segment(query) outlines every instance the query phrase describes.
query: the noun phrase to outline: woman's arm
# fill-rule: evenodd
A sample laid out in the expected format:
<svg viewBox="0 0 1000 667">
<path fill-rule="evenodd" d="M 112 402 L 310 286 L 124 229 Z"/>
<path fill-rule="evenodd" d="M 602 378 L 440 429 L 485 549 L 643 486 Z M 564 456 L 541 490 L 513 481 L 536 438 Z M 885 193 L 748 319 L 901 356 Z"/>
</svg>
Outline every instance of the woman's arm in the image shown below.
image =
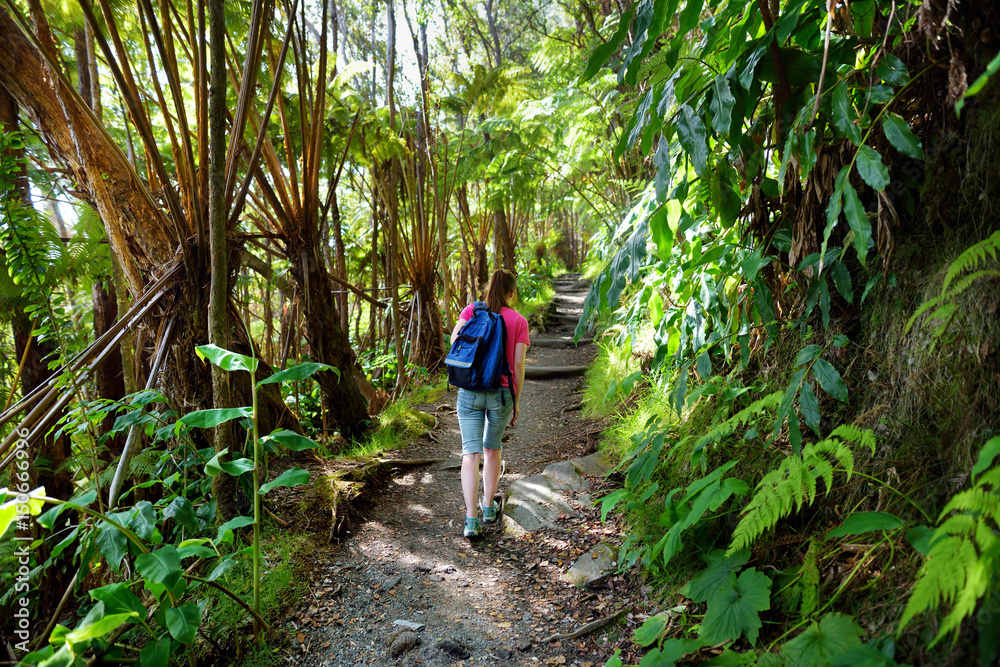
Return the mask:
<svg viewBox="0 0 1000 667">
<path fill-rule="evenodd" d="M 463 326 L 468 322 L 464 319 L 459 319 L 456 324 L 451 334 L 450 340 L 450 344 L 454 345 L 459 332 Z"/>
<path fill-rule="evenodd" d="M 514 357 L 514 367 L 513 372 L 515 384 L 517 391 L 514 402 L 514 415 L 511 423 L 515 424 L 519 414 L 519 403 L 523 390 L 525 370 L 525 359 L 527 344 L 519 342 L 515 344 Z"/>
</svg>

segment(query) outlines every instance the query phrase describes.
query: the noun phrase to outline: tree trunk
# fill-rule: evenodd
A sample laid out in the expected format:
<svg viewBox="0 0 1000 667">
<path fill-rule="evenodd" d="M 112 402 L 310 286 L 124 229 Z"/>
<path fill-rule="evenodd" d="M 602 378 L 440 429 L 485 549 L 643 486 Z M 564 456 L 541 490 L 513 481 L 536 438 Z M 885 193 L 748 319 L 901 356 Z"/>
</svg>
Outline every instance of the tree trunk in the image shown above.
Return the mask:
<svg viewBox="0 0 1000 667">
<path fill-rule="evenodd" d="M 208 310 L 208 331 L 210 343 L 225 349 L 232 349 L 227 309 L 230 291 L 228 245 L 226 235 L 226 194 L 225 190 L 227 93 L 226 76 L 224 6 L 223 0 L 210 0 L 208 7 L 210 58 L 210 82 L 208 108 L 209 132 L 209 230 L 211 277 Z M 213 491 L 220 518 L 224 521 L 237 515 L 236 498 L 237 480 L 234 476 L 220 474 L 213 477 Z M 233 398 L 229 372 L 213 364 L 211 369 L 214 407 L 220 409 L 236 407 Z M 234 451 L 235 438 L 233 422 L 227 422 L 215 427 L 215 449 L 217 453 Z"/>
<path fill-rule="evenodd" d="M 346 331 L 341 327 L 335 301 L 331 297 L 331 282 L 318 244 L 314 225 L 302 225 L 300 236 L 289 240 L 288 249 L 291 261 L 291 271 L 296 283 L 300 297 L 306 337 L 309 343 L 311 356 L 314 360 L 332 365 L 340 371 L 340 377 L 331 372 L 322 372 L 315 376 L 323 393 L 324 409 L 330 421 L 338 426 L 341 433 L 348 440 L 355 439 L 364 432 L 369 417 L 366 404 L 353 375 L 353 362 Z"/>
<path fill-rule="evenodd" d="M 505 207 L 501 203 L 495 210 L 494 230 L 495 248 L 495 264 L 510 271 L 516 272 L 515 259 L 515 240 L 512 236 Z"/>
<path fill-rule="evenodd" d="M 92 296 L 95 338 L 101 336 L 113 326 L 118 317 L 118 305 L 114 282 L 106 278 L 93 280 Z M 100 398 L 121 401 L 126 395 L 121 348 L 116 346 L 95 373 L 94 378 L 97 393 Z M 119 433 L 104 442 L 113 457 L 121 455 L 125 442 L 124 434 Z M 102 431 L 107 433 L 113 426 L 116 418 L 114 413 L 108 413 L 102 423 Z"/>
<path fill-rule="evenodd" d="M 4 10 L 0 15 L 0 82 L 39 129 L 51 155 L 61 160 L 71 170 L 71 176 L 89 196 L 104 221 L 112 250 L 119 260 L 131 293 L 137 297 L 146 283 L 144 274 L 155 267 L 165 267 L 173 262 L 176 245 L 169 236 L 170 225 L 119 148 L 94 120 L 89 111 L 76 102 L 74 92 L 62 76 L 51 72 L 40 54 Z"/>
</svg>

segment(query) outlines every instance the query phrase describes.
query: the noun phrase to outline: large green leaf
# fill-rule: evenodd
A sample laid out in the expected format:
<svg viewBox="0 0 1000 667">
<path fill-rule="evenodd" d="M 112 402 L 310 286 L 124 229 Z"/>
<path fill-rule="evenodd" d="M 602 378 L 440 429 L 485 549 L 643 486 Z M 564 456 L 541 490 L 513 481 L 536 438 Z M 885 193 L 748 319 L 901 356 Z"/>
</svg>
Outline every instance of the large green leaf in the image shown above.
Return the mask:
<svg viewBox="0 0 1000 667">
<path fill-rule="evenodd" d="M 230 461 L 219 461 L 218 464 L 222 471 L 232 476 L 237 477 L 245 473 L 253 470 L 254 464 L 252 459 L 246 458 L 241 458 Z"/>
<path fill-rule="evenodd" d="M 823 349 L 818 345 L 814 344 L 810 344 L 799 351 L 796 356 L 795 365 L 797 367 L 808 363 L 819 357 Z"/>
<path fill-rule="evenodd" d="M 856 123 L 858 116 L 851 102 L 846 81 L 842 81 L 834 88 L 832 109 L 834 124 L 843 136 L 847 137 L 857 146 L 861 147 L 861 133 L 859 125 Z"/>
<path fill-rule="evenodd" d="M 618 73 L 619 84 L 627 80 L 630 85 L 634 85 L 638 67 L 642 60 L 642 55 L 647 39 L 651 38 L 650 30 L 657 18 L 653 0 L 639 0 L 636 4 L 636 13 L 633 28 L 634 40 L 623 56 L 622 65 Z M 655 35 L 651 36 L 655 39 Z"/>
<path fill-rule="evenodd" d="M 213 581 L 226 574 L 231 569 L 237 565 L 237 561 L 232 557 L 221 560 L 207 577 L 207 581 Z"/>
<path fill-rule="evenodd" d="M 713 93 L 709 108 L 712 115 L 712 127 L 716 133 L 722 136 L 728 136 L 732 125 L 732 111 L 737 101 L 731 91 L 729 79 L 726 73 L 720 73 L 714 80 L 712 89 Z"/>
<path fill-rule="evenodd" d="M 243 516 L 238 516 L 226 522 L 219 527 L 215 543 L 217 544 L 226 543 L 232 541 L 232 531 L 234 530 L 254 523 L 254 518 Z"/>
<path fill-rule="evenodd" d="M 653 162 L 656 169 L 656 173 L 654 183 L 656 191 L 657 200 L 664 203 L 667 199 L 671 180 L 669 144 L 665 139 L 661 137 L 658 144 L 657 149 L 653 157 Z"/>
<path fill-rule="evenodd" d="M 265 494 L 273 488 L 281 486 L 291 487 L 299 485 L 308 484 L 310 477 L 310 472 L 299 467 L 294 467 L 283 472 L 275 479 L 260 486 L 259 492 L 261 495 Z"/>
<path fill-rule="evenodd" d="M 320 371 L 327 370 L 334 372 L 339 379 L 341 374 L 339 369 L 329 365 L 317 362 L 304 362 L 290 368 L 275 373 L 257 383 L 258 387 L 268 384 L 287 381 L 297 382 L 308 378 Z"/>
<path fill-rule="evenodd" d="M 670 616 L 666 614 L 659 614 L 647 618 L 640 627 L 636 629 L 633 638 L 633 642 L 641 646 L 649 646 L 657 641 L 669 622 Z"/>
<path fill-rule="evenodd" d="M 810 627 L 782 647 L 781 654 L 791 664 L 806 667 L 829 665 L 831 659 L 861 644 L 860 637 L 865 633 L 850 616 L 837 612 L 825 614 L 819 623 L 813 622 Z"/>
<path fill-rule="evenodd" d="M 207 409 L 189 413 L 178 420 L 180 422 L 190 427 L 199 428 L 210 428 L 234 419 L 245 418 L 252 417 L 253 412 L 251 407 L 239 407 L 237 408 Z"/>
<path fill-rule="evenodd" d="M 894 515 L 884 512 L 872 511 L 870 512 L 856 512 L 848 516 L 840 527 L 832 530 L 828 533 L 828 537 L 833 538 L 851 535 L 858 535 L 879 530 L 887 531 L 896 529 L 905 525 L 904 521 Z"/>
<path fill-rule="evenodd" d="M 222 368 L 227 371 L 235 371 L 240 370 L 254 373 L 258 366 L 258 360 L 254 358 L 229 351 L 215 345 L 210 344 L 196 347 L 196 352 L 199 357 L 204 360 L 206 359 L 213 364 Z"/>
<path fill-rule="evenodd" d="M 586 80 L 592 78 L 605 64 L 615 52 L 623 41 L 628 37 L 630 26 L 637 6 L 634 4 L 620 17 L 617 29 L 609 39 L 595 49 L 590 58 L 581 79 Z"/>
<path fill-rule="evenodd" d="M 813 375 L 817 380 L 825 392 L 842 402 L 846 402 L 848 398 L 848 391 L 846 386 L 838 371 L 828 362 L 822 359 L 817 359 L 812 368 Z"/>
<path fill-rule="evenodd" d="M 902 154 L 915 159 L 925 159 L 921 141 L 912 132 L 908 123 L 900 115 L 890 112 L 883 117 L 882 127 L 886 137 L 892 146 Z"/>
<path fill-rule="evenodd" d="M 769 49 L 770 37 L 768 36 L 753 50 L 747 58 L 746 65 L 739 77 L 739 82 L 744 89 L 749 91 L 756 80 L 755 74 L 756 68 L 760 60 Z"/>
<path fill-rule="evenodd" d="M 163 510 L 163 514 L 164 518 L 173 518 L 180 525 L 187 529 L 193 534 L 199 530 L 199 525 L 194 508 L 190 501 L 186 498 L 178 496 Z"/>
<path fill-rule="evenodd" d="M 120 529 L 103 520 L 97 527 L 96 546 L 100 553 L 104 556 L 112 570 L 117 572 L 120 567 L 122 560 L 128 552 L 128 539 Z"/>
<path fill-rule="evenodd" d="M 167 628 L 173 638 L 182 644 L 189 645 L 193 644 L 201 619 L 201 611 L 194 602 L 186 602 L 176 607 L 168 608 L 165 615 Z"/>
<path fill-rule="evenodd" d="M 694 601 L 701 602 L 709 600 L 717 594 L 735 586 L 736 572 L 749 561 L 749 550 L 741 550 L 729 556 L 725 556 L 725 550 L 716 550 L 704 557 L 707 567 L 693 577 L 682 592 Z"/>
<path fill-rule="evenodd" d="M 225 461 L 219 460 L 229 452 L 227 448 L 217 453 L 206 464 L 204 469 L 206 474 L 210 476 L 215 476 L 223 472 L 236 477 L 253 469 L 253 461 L 248 458 L 242 458 L 230 461 Z"/>
<path fill-rule="evenodd" d="M 179 555 L 174 545 L 166 545 L 154 551 L 142 554 L 136 558 L 136 568 L 147 581 L 159 584 L 171 590 L 180 580 L 183 574 Z"/>
<path fill-rule="evenodd" d="M 854 188 L 848 181 L 844 183 L 844 211 L 849 225 L 855 236 L 854 243 L 860 261 L 864 264 L 868 250 L 868 243 L 871 238 L 871 226 L 863 206 Z"/>
<path fill-rule="evenodd" d="M 899 57 L 887 52 L 877 65 L 876 70 L 877 75 L 884 81 L 889 84 L 896 86 L 905 86 L 911 81 L 905 64 Z"/>
<path fill-rule="evenodd" d="M 74 644 L 92 640 L 106 635 L 114 630 L 124 623 L 137 619 L 140 615 L 134 611 L 110 614 L 106 613 L 104 602 L 98 602 L 89 612 L 77 628 L 65 634 L 64 640 L 70 644 Z"/>
<path fill-rule="evenodd" d="M 674 239 L 673 230 L 670 228 L 666 210 L 664 206 L 660 206 L 654 214 L 650 217 L 649 226 L 649 233 L 656 246 L 657 257 L 662 261 L 667 262 L 670 260 Z M 659 318 L 653 322 L 659 324 Z"/>
<path fill-rule="evenodd" d="M 819 408 L 818 400 L 810 384 L 807 382 L 801 387 L 799 399 L 800 405 L 800 410 L 803 420 L 809 428 L 818 434 L 821 415 Z"/>
<path fill-rule="evenodd" d="M 857 157 L 857 164 L 858 172 L 868 185 L 874 189 L 879 191 L 884 189 L 889 182 L 889 176 L 887 167 L 882 163 L 880 154 L 874 149 L 868 146 L 862 146 L 859 150 Z"/>
<path fill-rule="evenodd" d="M 826 224 L 824 229 L 823 240 L 821 246 L 820 255 L 825 258 L 830 237 L 834 228 L 838 222 L 842 211 L 843 203 L 843 196 L 844 188 L 847 183 L 851 169 L 851 165 L 847 164 L 841 168 L 835 180 L 835 185 L 834 190 L 830 197 L 826 210 Z"/>
<path fill-rule="evenodd" d="M 127 527 L 143 540 L 152 541 L 155 532 L 157 519 L 155 509 L 149 501 L 140 501 L 135 506 Z"/>
<path fill-rule="evenodd" d="M 770 593 L 771 579 L 759 572 L 754 567 L 740 574 L 732 587 L 724 589 L 712 597 L 708 602 L 708 607 L 702 622 L 699 638 L 706 644 L 718 644 L 745 635 L 751 645 L 755 645 L 761 625 L 758 612 L 770 609 Z"/>
<path fill-rule="evenodd" d="M 281 429 L 273 432 L 261 438 L 261 442 L 273 441 L 285 448 L 295 451 L 302 451 L 315 448 L 319 446 L 315 441 L 288 429 Z"/>
<path fill-rule="evenodd" d="M 692 110 L 686 103 L 679 110 L 677 121 L 677 129 L 679 141 L 691 160 L 696 173 L 703 178 L 708 178 L 710 175 L 708 171 L 708 148 L 706 140 L 706 129 L 702 118 Z"/>
<path fill-rule="evenodd" d="M 164 637 L 159 638 L 150 639 L 139 653 L 139 664 L 143 667 L 168 667 L 172 641 Z"/>
<path fill-rule="evenodd" d="M 111 614 L 126 614 L 133 612 L 143 618 L 146 613 L 146 609 L 142 602 L 130 589 L 127 584 L 118 582 L 88 591 L 91 598 L 104 604 L 105 612 Z"/>
</svg>

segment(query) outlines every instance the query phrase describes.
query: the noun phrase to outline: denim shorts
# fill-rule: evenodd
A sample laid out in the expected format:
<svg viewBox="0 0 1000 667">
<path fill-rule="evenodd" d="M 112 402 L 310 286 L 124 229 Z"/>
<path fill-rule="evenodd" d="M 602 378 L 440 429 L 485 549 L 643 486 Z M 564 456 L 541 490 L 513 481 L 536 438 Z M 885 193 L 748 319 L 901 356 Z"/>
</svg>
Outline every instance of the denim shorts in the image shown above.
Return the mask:
<svg viewBox="0 0 1000 667">
<path fill-rule="evenodd" d="M 502 387 L 496 391 L 479 392 L 459 388 L 457 400 L 457 413 L 462 439 L 462 454 L 482 453 L 484 447 L 491 449 L 500 449 L 502 435 L 514 408 L 514 401 L 510 388 Z"/>
</svg>

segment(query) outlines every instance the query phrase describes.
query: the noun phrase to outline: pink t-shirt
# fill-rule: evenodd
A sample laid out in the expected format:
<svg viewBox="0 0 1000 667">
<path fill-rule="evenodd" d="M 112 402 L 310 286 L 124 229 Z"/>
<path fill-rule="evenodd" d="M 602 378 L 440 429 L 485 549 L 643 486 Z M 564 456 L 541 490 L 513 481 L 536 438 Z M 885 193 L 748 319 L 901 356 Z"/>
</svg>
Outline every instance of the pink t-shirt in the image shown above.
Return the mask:
<svg viewBox="0 0 1000 667">
<path fill-rule="evenodd" d="M 530 345 L 529 330 L 527 320 L 515 310 L 507 307 L 503 307 L 500 314 L 504 319 L 507 334 L 506 349 L 507 360 L 513 375 L 514 369 L 514 351 L 517 343 L 523 343 L 527 346 Z M 460 313 L 460 320 L 468 321 L 472 319 L 474 312 L 474 304 L 469 304 Z M 501 386 L 510 387 L 507 376 L 501 375 Z M 515 394 L 517 389 L 515 385 Z"/>
</svg>

